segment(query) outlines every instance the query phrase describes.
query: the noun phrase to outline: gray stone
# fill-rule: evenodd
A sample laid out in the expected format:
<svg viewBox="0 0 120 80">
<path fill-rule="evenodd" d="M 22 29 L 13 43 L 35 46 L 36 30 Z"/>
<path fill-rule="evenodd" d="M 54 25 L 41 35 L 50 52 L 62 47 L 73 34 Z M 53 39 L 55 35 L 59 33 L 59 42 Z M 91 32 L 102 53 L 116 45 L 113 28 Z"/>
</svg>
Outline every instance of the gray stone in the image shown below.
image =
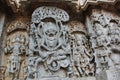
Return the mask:
<svg viewBox="0 0 120 80">
<path fill-rule="evenodd" d="M 104 4 L 100 8 L 96 8 L 92 7 L 87 9 L 87 11 L 83 11 L 79 16 L 79 12 L 75 12 L 71 9 L 74 5 L 68 5 L 64 4 L 63 7 L 66 6 L 65 8 L 69 8 L 72 10 L 60 9 L 63 6 L 61 4 L 60 6 L 56 5 L 60 2 L 56 3 L 52 8 L 51 2 L 48 5 L 50 4 L 51 6 L 47 6 L 37 5 L 41 7 L 39 7 L 35 10 L 33 12 L 31 18 L 31 22 L 30 20 L 30 16 L 28 22 L 30 21 L 30 23 L 26 23 L 26 21 L 24 21 L 24 14 L 22 16 L 18 16 L 18 18 L 16 13 L 16 17 L 14 21 L 12 21 L 8 22 L 9 26 L 8 25 L 4 28 L 6 29 L 3 35 L 3 39 L 1 39 L 4 43 L 0 45 L 3 46 L 4 52 L 0 51 L 5 54 L 2 58 L 5 58 L 4 63 L 3 61 L 5 67 L 6 65 L 6 69 L 2 75 L 2 79 L 4 76 L 5 80 L 119 80 L 120 76 L 120 20 L 120 16 L 116 13 L 112 12 L 112 13 L 108 10 L 102 9 Z M 0 39 L 2 35 L 5 16 L 1 14 L 0 19 Z M 78 0 L 78 2 L 79 6 L 83 4 L 82 0 Z M 89 11 L 90 11 L 90 15 L 89 13 L 84 15 L 83 13 Z M 31 3 L 25 5 L 29 5 L 28 7 L 34 3 L 29 2 Z M 32 10 L 30 11 L 31 13 L 33 9 L 31 9 L 25 8 L 29 10 L 26 11 Z M 12 18 L 14 14 L 10 17 L 8 15 L 8 18 Z M 101 0 L 93 0 L 98 2 Z M 79 19 L 84 18 L 83 21 Z M 32 8 L 35 8 L 34 4 Z M 73 15 L 72 14 L 78 14 L 76 15 L 71 16 Z M 25 12 L 23 11 L 20 15 Z M 70 15 L 67 13 L 71 12 Z M 34 0 L 36 1 L 34 2 L 38 1 L 40 0 Z M 48 2 L 46 2 L 42 4 L 45 4 Z M 58 8 L 54 6 L 56 6 L 60 7 Z M 88 0 L 83 0 L 86 1 L 90 1 Z M 105 1 L 109 1 L 111 0 L 107 0 Z M 83 17 L 80 16 L 83 15 Z M 86 25 L 84 23 L 85 21 Z M 106 5 L 105 8 L 107 7 Z"/>
<path fill-rule="evenodd" d="M 115 69 L 111 70 L 108 70 L 106 71 L 107 75 L 107 80 L 120 80 L 120 69 L 118 70 L 113 70 Z"/>
<path fill-rule="evenodd" d="M 119 80 L 120 78 L 120 70 L 118 69 L 119 70 L 114 69 L 112 70 L 101 71 L 96 77 L 97 77 L 97 80 Z"/>
<path fill-rule="evenodd" d="M 89 77 L 77 78 L 66 78 L 62 77 L 64 78 L 56 77 L 50 77 L 46 78 L 42 78 L 38 80 L 96 80 L 96 78 L 94 77 Z"/>
</svg>

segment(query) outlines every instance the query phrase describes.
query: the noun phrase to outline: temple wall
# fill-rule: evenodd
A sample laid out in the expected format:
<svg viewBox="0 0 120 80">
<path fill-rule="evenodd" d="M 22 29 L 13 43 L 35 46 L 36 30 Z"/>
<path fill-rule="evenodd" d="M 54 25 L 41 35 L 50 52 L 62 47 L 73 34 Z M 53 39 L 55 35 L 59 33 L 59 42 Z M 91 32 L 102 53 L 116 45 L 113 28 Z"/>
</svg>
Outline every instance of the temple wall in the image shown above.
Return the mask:
<svg viewBox="0 0 120 80">
<path fill-rule="evenodd" d="M 120 14 L 119 9 L 112 5 L 111 7 L 103 5 L 101 6 L 95 5 L 91 5 L 83 11 L 79 12 L 74 12 L 71 7 L 65 6 L 66 7 L 56 6 L 43 6 L 45 5 L 35 8 L 35 5 L 30 9 L 33 11 L 26 12 L 22 12 L 18 14 L 14 13 L 9 17 L 8 13 L 5 14 L 1 12 L 0 15 L 0 72 L 0 80 L 57 80 L 120 80 Z M 68 7 L 72 10 L 67 10 Z"/>
</svg>

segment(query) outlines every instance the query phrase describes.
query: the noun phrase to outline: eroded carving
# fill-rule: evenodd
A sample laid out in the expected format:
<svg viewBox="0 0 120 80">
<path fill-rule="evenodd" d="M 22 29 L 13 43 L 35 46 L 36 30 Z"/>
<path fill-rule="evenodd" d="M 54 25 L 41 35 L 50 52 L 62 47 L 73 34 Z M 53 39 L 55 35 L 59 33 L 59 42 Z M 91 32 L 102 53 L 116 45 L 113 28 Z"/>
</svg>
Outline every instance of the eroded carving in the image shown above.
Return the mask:
<svg viewBox="0 0 120 80">
<path fill-rule="evenodd" d="M 86 29 L 83 24 L 79 23 L 81 22 L 74 21 L 70 23 L 70 25 L 72 29 L 71 28 L 71 32 L 73 39 L 73 55 L 74 65 L 76 69 L 75 70 L 75 75 L 78 76 L 82 77 L 85 76 L 94 76 L 95 67 L 93 59 L 94 59 L 94 57 L 92 53 L 91 55 L 91 51 L 90 49 L 88 40 L 87 36 Z"/>
<path fill-rule="evenodd" d="M 0 80 L 5 80 L 5 75 L 6 67 L 4 66 L 0 66 Z"/>
<path fill-rule="evenodd" d="M 102 3 L 106 3 L 110 4 L 108 3 L 113 4 L 115 3 L 119 0 L 79 0 L 75 1 L 72 1 L 77 4 L 77 8 L 80 12 L 80 10 L 85 10 L 90 4 L 92 5 L 95 4 L 93 5 Z"/>
<path fill-rule="evenodd" d="M 5 56 L 6 60 L 5 62 L 5 66 L 7 66 L 6 73 L 5 73 L 7 77 L 5 77 L 5 80 L 7 79 L 12 80 L 20 80 L 21 78 L 22 77 L 23 77 L 22 80 L 24 77 L 23 73 L 24 74 L 23 72 L 22 72 L 24 68 L 25 64 L 26 66 L 25 62 L 25 58 L 28 51 L 27 52 L 28 47 L 27 49 L 28 40 L 27 39 L 28 37 L 26 31 L 27 33 L 26 29 L 27 31 L 27 26 L 25 26 L 25 24 L 18 20 L 18 22 L 17 20 L 15 24 L 15 21 L 11 22 L 13 23 L 9 25 L 7 29 L 7 36 L 6 45 L 4 49 Z M 14 27 L 11 27 L 12 24 Z M 12 28 L 11 29 L 11 30 L 8 29 Z"/>
<path fill-rule="evenodd" d="M 34 58 L 33 61 L 34 63 L 32 64 L 35 70 L 36 74 L 37 75 L 42 76 L 38 74 L 42 74 L 40 71 L 37 70 L 41 69 L 39 67 L 40 63 L 43 63 L 44 69 L 47 73 L 51 74 L 58 71 L 62 68 L 67 71 L 66 75 L 68 76 L 72 75 L 72 69 L 70 57 L 71 55 L 70 45 L 70 41 L 69 36 L 70 38 L 69 32 L 69 28 L 67 26 L 63 25 L 61 21 L 68 21 L 69 19 L 69 18 L 68 14 L 64 11 L 60 9 L 53 7 L 41 7 L 37 9 L 36 9 L 33 14 L 32 17 L 32 22 L 30 31 L 29 54 L 30 57 L 28 58 Z M 38 76 L 35 76 L 36 79 L 40 79 L 39 78 Z M 47 18 L 52 19 L 48 21 Z M 34 54 L 35 52 L 37 55 L 37 56 Z M 35 17 L 35 16 L 39 16 L 40 17 Z M 41 14 L 36 14 L 39 13 Z"/>
<path fill-rule="evenodd" d="M 94 57 L 91 53 L 91 52 L 88 41 L 87 36 L 86 28 L 79 22 L 71 22 L 70 24 L 66 25 L 61 22 L 65 22 L 69 20 L 69 18 L 68 14 L 64 11 L 60 9 L 53 7 L 47 7 L 43 6 L 45 7 L 41 7 L 35 10 L 32 15 L 32 23 L 30 27 L 30 30 L 29 35 L 30 33 L 29 41 L 29 45 L 28 62 L 31 66 L 28 65 L 28 67 L 30 67 L 34 69 L 30 72 L 27 73 L 30 74 L 32 73 L 34 79 L 38 79 L 44 76 L 44 75 L 49 76 L 55 75 L 59 77 L 63 77 L 62 76 L 66 77 L 70 77 L 75 76 L 75 75 L 79 77 L 88 76 L 94 76 L 95 69 L 94 60 L 93 62 Z M 43 70 L 44 74 L 40 72 Z M 62 73 L 64 74 L 59 74 L 59 72 Z M 37 16 L 39 17 L 34 17 Z"/>
<path fill-rule="evenodd" d="M 25 44 L 24 46 L 25 42 L 25 38 L 23 34 L 22 36 L 19 32 L 18 34 L 16 34 L 12 40 L 10 41 L 9 37 L 8 40 L 8 42 L 6 43 L 8 43 L 6 48 L 5 49 L 5 53 L 7 54 L 11 54 L 9 57 L 8 64 L 8 68 L 7 68 L 10 75 L 12 75 L 12 79 L 16 80 L 17 79 L 18 80 L 19 78 L 20 70 L 22 62 L 22 57 L 20 56 L 26 53 L 25 50 L 26 52 L 25 48 Z M 11 46 L 10 47 L 10 42 L 11 42 Z"/>
<path fill-rule="evenodd" d="M 92 9 L 91 15 L 88 18 L 88 20 L 87 31 L 86 28 L 81 22 L 77 21 L 71 21 L 71 22 L 67 24 L 69 20 L 69 15 L 64 10 L 54 7 L 48 7 L 44 6 L 38 8 L 33 12 L 30 27 L 28 31 L 29 36 L 28 38 L 27 31 L 28 27 L 20 21 L 14 23 L 7 28 L 7 33 L 11 34 L 7 34 L 6 45 L 4 53 L 5 53 L 5 59 L 8 59 L 8 63 L 6 62 L 5 61 L 7 68 L 6 75 L 10 75 L 11 76 L 7 76 L 6 80 L 8 79 L 15 80 L 33 80 L 48 79 L 48 77 L 54 78 L 57 79 L 64 79 L 62 80 L 69 79 L 78 79 L 81 77 L 87 77 L 94 76 L 100 72 L 105 71 L 109 69 L 113 69 L 119 70 L 120 68 L 120 60 L 115 58 L 119 58 L 120 38 L 119 40 L 120 24 L 119 18 L 117 15 L 117 18 L 113 16 L 108 15 L 106 16 L 107 13 L 103 10 Z"/>
<path fill-rule="evenodd" d="M 115 13 L 111 13 L 106 11 L 97 9 L 93 9 L 90 17 L 88 20 L 89 23 L 92 23 L 88 25 L 90 26 L 91 24 L 91 30 L 89 26 L 88 28 L 88 30 L 90 37 L 91 47 L 95 56 L 96 68 L 96 73 L 99 73 L 101 71 L 111 69 L 109 68 L 113 66 L 112 65 L 114 66 L 115 65 L 111 63 L 111 59 L 109 58 L 113 58 L 109 56 L 111 55 L 111 56 L 115 54 L 112 50 L 116 48 L 117 50 L 120 46 L 119 45 L 119 30 L 120 32 L 119 28 L 120 30 L 119 25 L 119 18 Z"/>
<path fill-rule="evenodd" d="M 11 23 L 7 29 L 7 33 L 10 33 L 19 29 L 20 31 L 20 29 L 23 30 L 27 30 L 28 28 L 28 24 L 29 24 L 25 19 L 23 23 L 22 19 L 23 18 L 20 19 L 16 21 L 11 22 Z M 25 23 L 26 23 L 26 24 L 25 25 Z"/>
</svg>

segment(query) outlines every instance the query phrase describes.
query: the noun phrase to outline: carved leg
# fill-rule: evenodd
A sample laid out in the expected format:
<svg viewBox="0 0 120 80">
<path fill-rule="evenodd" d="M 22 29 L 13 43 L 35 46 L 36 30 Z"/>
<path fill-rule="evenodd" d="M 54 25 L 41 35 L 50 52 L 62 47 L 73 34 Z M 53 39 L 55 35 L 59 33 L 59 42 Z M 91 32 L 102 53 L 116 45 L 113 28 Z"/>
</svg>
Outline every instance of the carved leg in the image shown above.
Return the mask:
<svg viewBox="0 0 120 80">
<path fill-rule="evenodd" d="M 39 79 L 38 78 L 38 63 L 42 61 L 42 58 L 38 58 L 35 63 L 35 73 L 36 71 L 35 76 L 35 80 Z"/>
</svg>

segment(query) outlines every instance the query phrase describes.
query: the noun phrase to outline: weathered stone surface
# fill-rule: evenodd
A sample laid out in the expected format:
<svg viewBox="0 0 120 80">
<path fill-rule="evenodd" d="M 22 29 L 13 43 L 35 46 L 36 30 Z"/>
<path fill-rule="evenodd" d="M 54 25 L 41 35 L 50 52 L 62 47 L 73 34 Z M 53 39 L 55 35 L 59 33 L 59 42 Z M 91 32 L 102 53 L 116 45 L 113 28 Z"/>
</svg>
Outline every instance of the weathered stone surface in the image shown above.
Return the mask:
<svg viewBox="0 0 120 80">
<path fill-rule="evenodd" d="M 38 80 L 96 80 L 96 78 L 95 77 L 91 77 L 79 78 L 66 78 L 54 77 L 50 77 L 46 78 L 42 78 Z"/>
<path fill-rule="evenodd" d="M 39 2 L 43 3 L 48 2 L 46 3 L 55 2 L 65 2 L 72 5 L 72 4 L 76 5 L 73 7 L 77 7 L 75 8 L 78 9 L 80 11 L 84 10 L 90 5 L 94 5 L 102 3 L 114 4 L 119 0 L 37 0 L 33 1 L 23 0 L 15 0 L 17 1 L 11 0 L 6 0 L 7 4 L 10 5 L 10 6 L 12 9 L 14 13 L 19 13 L 19 11 L 22 12 L 23 10 L 22 5 L 23 7 L 23 5 L 27 7 L 28 6 L 23 3 L 28 3 L 29 4 L 33 2 Z"/>
<path fill-rule="evenodd" d="M 108 80 L 119 80 L 120 78 L 120 70 L 116 70 L 112 69 L 114 70 L 108 70 L 106 71 Z"/>
<path fill-rule="evenodd" d="M 101 71 L 97 77 L 97 80 L 119 80 L 120 78 L 120 70 L 113 69 L 111 70 Z"/>
<path fill-rule="evenodd" d="M 4 66 L 0 66 L 0 80 L 4 80 L 5 78 L 6 67 Z"/>
<path fill-rule="evenodd" d="M 6 17 L 4 13 L 0 13 L 0 37 L 1 37 L 3 30 L 4 25 L 5 23 L 5 19 Z"/>
<path fill-rule="evenodd" d="M 5 21 L 5 16 L 1 14 L 0 29 L 1 27 L 0 36 L 2 41 L 1 46 L 2 46 L 0 54 L 3 54 L 2 59 L 2 67 L 0 63 L 0 79 L 3 80 L 119 80 L 120 76 L 120 17 L 119 12 L 116 7 L 116 10 L 111 9 L 107 10 L 107 8 L 102 8 L 105 6 L 103 3 L 107 4 L 109 2 L 115 3 L 115 0 L 107 0 L 105 1 L 95 0 L 91 2 L 87 0 L 82 1 L 78 1 L 80 6 L 87 6 L 88 3 L 97 3 L 101 2 L 102 5 L 98 6 L 90 6 L 86 11 L 80 12 L 76 12 L 72 11 L 73 7 L 75 10 L 76 4 L 72 5 L 67 3 L 63 5 L 56 5 L 60 2 L 63 3 L 65 1 L 49 2 L 40 1 L 35 5 L 31 6 L 31 1 L 26 4 L 26 8 L 25 5 L 20 5 L 19 8 L 20 10 L 20 6 L 24 6 L 22 8 L 28 9 L 28 12 L 26 10 L 26 14 L 29 13 L 29 15 L 24 16 L 24 10 L 18 14 L 12 13 L 12 15 L 6 17 L 8 20 Z M 24 4 L 19 2 L 22 0 L 18 0 L 19 4 Z M 39 1 L 35 0 L 33 3 Z M 31 10 L 27 7 L 32 8 Z M 3 28 L 4 24 L 6 26 Z M 51 4 L 55 3 L 55 5 Z M 113 7 L 114 5 L 110 6 Z M 68 8 L 68 10 L 65 9 Z"/>
<path fill-rule="evenodd" d="M 2 47 L 2 34 L 4 30 L 3 31 L 4 28 L 6 16 L 5 13 L 1 12 L 0 13 L 0 58 L 3 59 L 3 57 L 2 50 L 3 52 Z M 0 66 L 2 64 L 2 60 L 0 60 Z"/>
</svg>

